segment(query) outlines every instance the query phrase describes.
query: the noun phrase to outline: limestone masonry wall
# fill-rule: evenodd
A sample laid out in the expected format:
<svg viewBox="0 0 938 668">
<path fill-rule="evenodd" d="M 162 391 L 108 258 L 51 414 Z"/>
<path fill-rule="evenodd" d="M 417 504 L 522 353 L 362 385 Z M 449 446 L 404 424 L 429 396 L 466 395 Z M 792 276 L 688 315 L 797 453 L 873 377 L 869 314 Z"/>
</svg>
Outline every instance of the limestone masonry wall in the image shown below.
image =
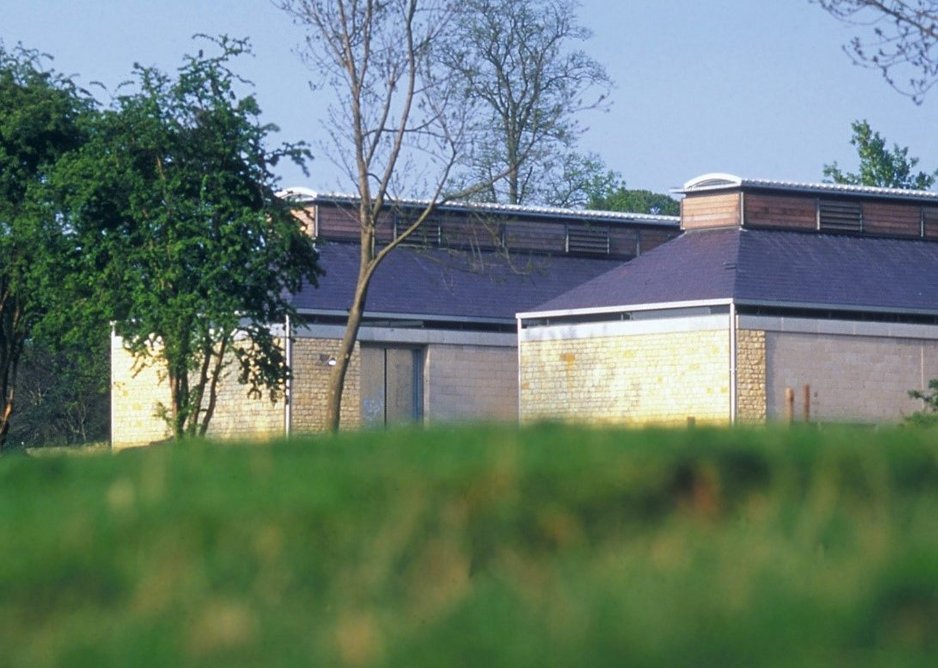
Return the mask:
<svg viewBox="0 0 938 668">
<path fill-rule="evenodd" d="M 762 423 L 766 421 L 767 415 L 766 384 L 766 332 L 754 330 L 738 330 L 737 337 L 736 372 L 737 382 L 737 420 L 742 423 Z"/>
<path fill-rule="evenodd" d="M 295 338 L 292 348 L 292 361 L 293 377 L 291 392 L 291 434 L 326 430 L 325 409 L 329 378 L 332 368 L 324 359 L 338 354 L 340 341 L 336 339 Z M 360 376 L 361 368 L 360 347 L 356 344 L 347 374 L 343 394 L 341 418 L 341 429 L 359 428 L 361 424 Z"/>
<path fill-rule="evenodd" d="M 113 450 L 144 445 L 169 437 L 171 433 L 165 422 L 156 417 L 157 406 L 161 403 L 168 406 L 170 399 L 168 384 L 161 379 L 157 369 L 152 365 L 143 366 L 136 364 L 133 357 L 124 347 L 120 337 L 111 336 L 111 442 Z"/>
<path fill-rule="evenodd" d="M 517 353 L 516 348 L 472 345 L 429 345 L 426 350 L 425 383 L 425 414 L 427 423 L 468 420 L 495 421 L 517 421 L 518 390 Z"/>
<path fill-rule="evenodd" d="M 111 438 L 112 448 L 116 450 L 143 445 L 171 437 L 171 432 L 163 419 L 156 416 L 159 404 L 168 406 L 170 402 L 168 383 L 156 364 L 136 362 L 131 354 L 125 350 L 119 337 L 112 337 L 111 352 L 112 378 L 112 415 Z M 209 426 L 208 436 L 221 438 L 260 439 L 282 435 L 284 426 L 284 407 L 282 401 L 272 402 L 267 397 L 253 398 L 248 396 L 248 387 L 237 382 L 237 370 L 234 365 L 229 365 L 219 385 L 216 409 Z"/>
<path fill-rule="evenodd" d="M 670 332 L 588 338 L 525 340 L 521 343 L 520 417 L 522 422 L 545 419 L 633 424 L 685 424 L 690 417 L 697 422 L 726 423 L 729 418 L 729 333 L 724 329 L 694 332 Z"/>
<path fill-rule="evenodd" d="M 222 380 L 219 384 L 216 408 L 209 425 L 207 435 L 212 438 L 258 440 L 263 440 L 283 436 L 284 432 L 284 405 L 282 397 L 276 401 L 271 401 L 266 391 L 262 397 L 254 398 L 248 396 L 249 387 L 238 382 L 237 377 L 237 368 L 233 365 L 228 367 Z"/>
</svg>

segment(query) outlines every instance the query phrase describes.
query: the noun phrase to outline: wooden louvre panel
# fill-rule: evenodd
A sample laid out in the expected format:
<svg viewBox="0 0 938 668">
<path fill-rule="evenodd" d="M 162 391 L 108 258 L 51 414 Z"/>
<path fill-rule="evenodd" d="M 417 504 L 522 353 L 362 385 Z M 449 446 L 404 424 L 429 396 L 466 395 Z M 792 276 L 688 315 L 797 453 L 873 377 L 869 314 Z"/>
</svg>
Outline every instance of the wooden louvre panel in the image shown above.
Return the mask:
<svg viewBox="0 0 938 668">
<path fill-rule="evenodd" d="M 686 229 L 694 229 L 738 226 L 740 219 L 740 192 L 725 194 L 688 195 L 681 201 L 681 228 Z"/>
<path fill-rule="evenodd" d="M 638 255 L 641 251 L 639 241 L 640 233 L 638 229 L 634 227 L 623 225 L 614 225 L 610 227 L 609 244 L 609 249 L 610 255 L 626 259 L 632 258 Z"/>
<path fill-rule="evenodd" d="M 678 236 L 679 230 L 657 230 L 645 229 L 640 232 L 639 247 L 639 254 L 644 253 Z"/>
<path fill-rule="evenodd" d="M 393 210 L 391 211 L 385 211 L 380 214 L 376 224 L 375 235 L 377 243 L 387 243 L 393 240 L 397 236 L 398 217 L 402 214 Z"/>
<path fill-rule="evenodd" d="M 744 197 L 744 226 L 748 228 L 774 228 L 804 230 L 814 230 L 817 226 L 816 198 L 812 197 L 797 197 L 747 192 Z"/>
<path fill-rule="evenodd" d="M 333 204 L 317 204 L 318 210 L 317 218 L 318 228 L 317 232 L 320 238 L 332 240 L 360 240 L 360 226 L 357 207 L 349 206 L 341 206 Z"/>
<path fill-rule="evenodd" d="M 875 235 L 909 237 L 919 237 L 921 233 L 921 206 L 917 203 L 892 203 L 868 202 L 863 205 L 863 231 L 868 234 Z"/>
<path fill-rule="evenodd" d="M 427 220 L 405 240 L 401 243 L 414 246 L 429 247 L 437 247 L 442 245 L 442 233 L 441 226 L 436 222 L 432 220 Z M 395 221 L 393 234 L 395 238 L 406 231 L 408 227 L 414 220 L 408 218 L 398 217 Z"/>
<path fill-rule="evenodd" d="M 550 223 L 540 220 L 510 220 L 504 226 L 505 243 L 509 251 L 530 251 L 560 253 L 564 252 L 565 242 L 565 233 L 564 224 Z"/>
<path fill-rule="evenodd" d="M 938 240 L 938 207 L 933 207 L 925 206 L 922 211 L 922 220 L 923 236 L 927 239 L 933 239 Z"/>
<path fill-rule="evenodd" d="M 503 225 L 490 217 L 468 216 L 447 213 L 440 222 L 441 244 L 446 247 L 461 250 L 494 250 L 503 247 Z"/>
<path fill-rule="evenodd" d="M 566 253 L 571 254 L 608 255 L 610 251 L 610 236 L 608 226 L 592 226 L 581 224 L 567 224 Z"/>
<path fill-rule="evenodd" d="M 836 232 L 852 232 L 859 233 L 863 231 L 863 216 L 862 205 L 858 202 L 830 200 L 819 200 L 818 205 L 818 226 L 821 231 Z"/>
</svg>

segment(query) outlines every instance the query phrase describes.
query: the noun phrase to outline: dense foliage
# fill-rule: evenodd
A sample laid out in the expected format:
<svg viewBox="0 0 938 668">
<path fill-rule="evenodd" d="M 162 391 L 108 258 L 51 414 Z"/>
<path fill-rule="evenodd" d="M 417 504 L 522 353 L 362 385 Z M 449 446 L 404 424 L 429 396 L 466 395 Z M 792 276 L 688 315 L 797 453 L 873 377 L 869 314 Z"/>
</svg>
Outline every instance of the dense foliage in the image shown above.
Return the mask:
<svg viewBox="0 0 938 668">
<path fill-rule="evenodd" d="M 938 654 L 938 446 L 931 433 L 915 430 L 790 430 L 586 431 L 548 425 L 531 429 L 379 432 L 268 446 L 156 447 L 115 456 L 0 459 L 0 543 L 8 548 L 0 564 L 0 645 L 5 666 L 367 666 L 880 665 L 934 665 Z"/>
<path fill-rule="evenodd" d="M 614 171 L 606 170 L 597 172 L 592 175 L 585 190 L 587 197 L 586 208 L 590 209 L 636 213 L 676 216 L 680 214 L 680 203 L 668 195 L 641 189 L 629 189 L 625 181 Z"/>
<path fill-rule="evenodd" d="M 319 271 L 314 246 L 288 204 L 276 195 L 278 182 L 271 169 L 283 158 L 303 163 L 309 152 L 301 145 L 267 146 L 275 126 L 261 124 L 259 104 L 229 64 L 248 49 L 246 42 L 221 37 L 211 47 L 219 54 L 187 56 L 175 75 L 140 66 L 109 105 L 102 106 L 67 78 L 45 68 L 42 56 L 26 49 L 0 50 L 0 449 L 10 429 L 16 393 L 22 398 L 22 422 L 12 434 L 19 444 L 68 442 L 101 437 L 106 410 L 108 335 L 111 321 L 140 364 L 157 364 L 170 389 L 171 402 L 161 409 L 176 438 L 205 433 L 213 413 L 218 382 L 228 372 L 257 395 L 266 390 L 276 399 L 287 375 L 281 343 L 271 328 L 292 312 L 287 296 L 304 282 L 314 282 Z M 26 351 L 29 375 L 17 378 Z"/>
<path fill-rule="evenodd" d="M 887 147 L 885 139 L 877 132 L 873 131 L 868 121 L 854 121 L 851 125 L 853 132 L 851 144 L 856 147 L 859 160 L 859 167 L 856 173 L 842 171 L 836 162 L 824 166 L 823 172 L 825 177 L 836 183 L 880 187 L 927 190 L 934 184 L 938 171 L 930 172 L 913 172 L 919 161 L 918 157 L 908 157 L 908 148 L 894 144 L 891 150 Z"/>
<path fill-rule="evenodd" d="M 45 319 L 56 316 L 60 327 L 68 322 L 60 317 L 69 310 L 72 299 L 66 296 L 75 249 L 63 225 L 50 188 L 51 177 L 63 156 L 76 149 L 83 140 L 81 119 L 92 110 L 92 102 L 70 79 L 47 68 L 41 54 L 19 47 L 7 51 L 0 43 L 0 451 L 4 447 L 14 410 L 18 371 L 22 354 L 30 338 L 41 335 Z M 62 333 L 49 326 L 45 331 L 55 337 Z"/>
<path fill-rule="evenodd" d="M 268 134 L 277 128 L 259 123 L 260 110 L 253 95 L 239 93 L 244 86 L 228 64 L 247 49 L 245 42 L 223 38 L 217 41 L 219 55 L 188 56 L 175 76 L 137 65 L 132 88 L 123 90 L 111 107 L 96 115 L 88 141 L 57 171 L 56 184 L 66 195 L 67 213 L 83 250 L 84 270 L 103 304 L 107 304 L 118 334 L 140 362 L 158 364 L 167 379 L 171 402 L 160 409 L 176 438 L 204 434 L 214 411 L 217 385 L 234 363 L 237 378 L 256 394 L 266 390 L 276 399 L 286 376 L 283 349 L 270 328 L 292 311 L 287 297 L 305 281 L 314 282 L 318 271 L 312 239 L 304 232 L 288 204 L 276 196 L 277 180 L 271 170 L 279 159 L 302 161 L 307 152 L 302 146 L 286 145 L 272 149 L 267 147 Z"/>
</svg>

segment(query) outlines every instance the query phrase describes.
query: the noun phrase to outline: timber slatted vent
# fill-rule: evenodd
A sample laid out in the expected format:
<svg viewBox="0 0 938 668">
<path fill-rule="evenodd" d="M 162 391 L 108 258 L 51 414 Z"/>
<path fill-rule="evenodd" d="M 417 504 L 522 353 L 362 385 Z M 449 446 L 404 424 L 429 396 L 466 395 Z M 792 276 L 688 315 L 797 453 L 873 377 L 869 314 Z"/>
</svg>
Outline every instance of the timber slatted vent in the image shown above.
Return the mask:
<svg viewBox="0 0 938 668">
<path fill-rule="evenodd" d="M 836 202 L 823 200 L 818 203 L 818 226 L 821 231 L 842 232 L 855 232 L 859 233 L 863 231 L 862 204 L 854 202 Z"/>
<path fill-rule="evenodd" d="M 433 224 L 430 220 L 423 224 L 404 241 L 405 245 L 425 247 L 438 247 L 442 245 L 443 235 L 440 223 Z M 395 216 L 393 222 L 393 238 L 397 239 L 399 235 L 406 231 L 414 221 L 406 218 Z"/>
<path fill-rule="evenodd" d="M 938 208 L 934 207 L 923 207 L 922 212 L 922 236 L 927 239 L 938 239 Z"/>
<path fill-rule="evenodd" d="M 576 225 L 568 225 L 566 237 L 566 253 L 571 254 L 609 255 L 610 251 L 610 236 L 608 227 L 599 227 Z"/>
</svg>

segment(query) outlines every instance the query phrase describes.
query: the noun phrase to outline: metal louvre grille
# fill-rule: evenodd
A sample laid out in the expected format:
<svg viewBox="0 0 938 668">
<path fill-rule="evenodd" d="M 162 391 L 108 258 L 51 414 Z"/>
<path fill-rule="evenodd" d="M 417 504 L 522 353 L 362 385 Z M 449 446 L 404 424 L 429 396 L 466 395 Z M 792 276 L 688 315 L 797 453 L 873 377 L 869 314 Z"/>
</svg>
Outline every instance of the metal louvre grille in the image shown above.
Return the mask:
<svg viewBox="0 0 938 668">
<path fill-rule="evenodd" d="M 862 232 L 862 207 L 861 203 L 820 201 L 818 207 L 819 229 L 823 231 L 850 232 Z"/>
<path fill-rule="evenodd" d="M 567 253 L 601 254 L 606 255 L 610 253 L 610 237 L 608 228 L 599 227 L 567 226 L 567 232 L 566 249 Z"/>
</svg>

